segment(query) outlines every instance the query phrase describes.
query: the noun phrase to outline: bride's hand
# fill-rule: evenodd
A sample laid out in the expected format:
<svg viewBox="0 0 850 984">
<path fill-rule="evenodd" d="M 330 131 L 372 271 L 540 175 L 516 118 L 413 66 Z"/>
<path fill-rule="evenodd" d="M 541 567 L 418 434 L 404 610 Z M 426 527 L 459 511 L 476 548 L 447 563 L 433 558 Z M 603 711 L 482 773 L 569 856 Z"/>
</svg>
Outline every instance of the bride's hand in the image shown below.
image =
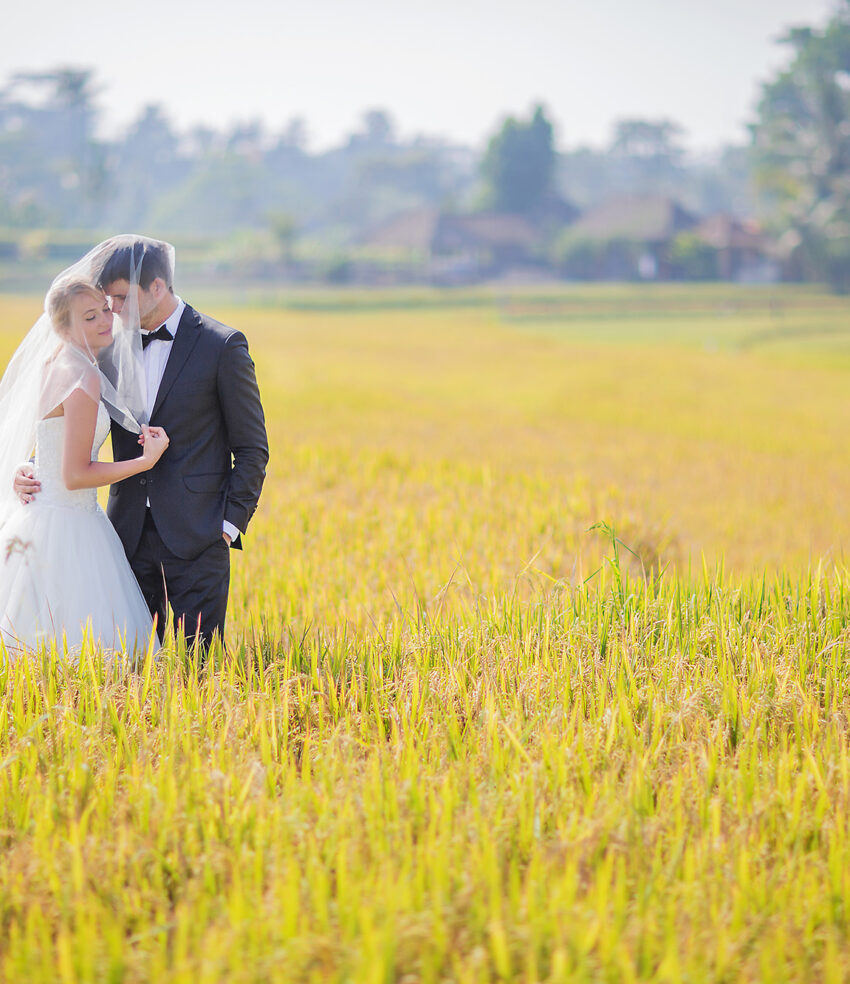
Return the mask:
<svg viewBox="0 0 850 984">
<path fill-rule="evenodd" d="M 34 471 L 31 465 L 25 464 L 18 467 L 15 473 L 13 485 L 14 491 L 22 503 L 26 504 L 32 501 L 34 497 L 40 490 L 40 483 L 34 476 Z"/>
<path fill-rule="evenodd" d="M 142 456 L 150 468 L 157 462 L 169 445 L 169 439 L 167 434 L 163 428 L 159 427 L 151 427 L 143 425 L 140 440 L 142 444 Z"/>
<path fill-rule="evenodd" d="M 167 435 L 163 427 L 142 425 L 142 431 L 138 438 L 138 443 L 143 446 L 147 435 L 154 439 L 164 435 L 167 440 Z"/>
</svg>

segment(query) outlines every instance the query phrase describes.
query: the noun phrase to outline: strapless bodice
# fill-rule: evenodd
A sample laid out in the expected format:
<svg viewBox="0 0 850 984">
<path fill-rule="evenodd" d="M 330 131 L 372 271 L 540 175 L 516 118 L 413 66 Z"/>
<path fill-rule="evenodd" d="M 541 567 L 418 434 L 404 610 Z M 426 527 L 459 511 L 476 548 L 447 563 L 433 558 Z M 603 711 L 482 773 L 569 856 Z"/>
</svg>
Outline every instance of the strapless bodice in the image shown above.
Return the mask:
<svg viewBox="0 0 850 984">
<path fill-rule="evenodd" d="M 96 488 L 75 490 L 67 489 L 62 479 L 62 459 L 65 428 L 65 416 L 41 419 L 37 425 L 36 438 L 35 473 L 41 484 L 41 489 L 35 498 L 36 502 L 46 505 L 95 511 L 98 507 Z M 91 459 L 96 462 L 100 448 L 108 435 L 110 427 L 109 416 L 103 404 L 99 403 Z"/>
</svg>

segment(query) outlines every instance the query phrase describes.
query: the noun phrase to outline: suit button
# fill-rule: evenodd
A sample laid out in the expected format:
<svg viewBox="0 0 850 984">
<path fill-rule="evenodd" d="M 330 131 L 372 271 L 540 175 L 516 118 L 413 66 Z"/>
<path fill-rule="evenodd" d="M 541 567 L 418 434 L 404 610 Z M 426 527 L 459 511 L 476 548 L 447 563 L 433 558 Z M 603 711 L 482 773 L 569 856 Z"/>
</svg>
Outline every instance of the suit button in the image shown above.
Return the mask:
<svg viewBox="0 0 850 984">
<path fill-rule="evenodd" d="M 141 478 L 140 481 L 140 485 L 145 486 L 146 484 L 146 480 L 145 478 Z"/>
</svg>

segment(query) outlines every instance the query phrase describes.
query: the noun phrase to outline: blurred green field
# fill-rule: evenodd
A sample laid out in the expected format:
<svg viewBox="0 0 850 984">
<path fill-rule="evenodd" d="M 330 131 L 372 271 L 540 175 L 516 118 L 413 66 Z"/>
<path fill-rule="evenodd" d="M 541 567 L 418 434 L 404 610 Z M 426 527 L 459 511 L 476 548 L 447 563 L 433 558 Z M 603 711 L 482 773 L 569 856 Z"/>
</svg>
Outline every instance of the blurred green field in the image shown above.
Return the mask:
<svg viewBox="0 0 850 984">
<path fill-rule="evenodd" d="M 585 286 L 530 290 L 190 294 L 186 300 L 248 334 L 267 412 L 272 454 L 266 490 L 234 571 L 228 646 L 202 668 L 174 641 L 133 671 L 88 650 L 77 667 L 50 653 L 0 669 L 0 979 L 11 981 L 398 981 L 841 981 L 850 976 L 850 796 L 848 639 L 850 635 L 848 402 L 850 301 L 799 287 Z M 39 311 L 38 300 L 0 295 L 0 359 L 5 360 Z"/>
</svg>

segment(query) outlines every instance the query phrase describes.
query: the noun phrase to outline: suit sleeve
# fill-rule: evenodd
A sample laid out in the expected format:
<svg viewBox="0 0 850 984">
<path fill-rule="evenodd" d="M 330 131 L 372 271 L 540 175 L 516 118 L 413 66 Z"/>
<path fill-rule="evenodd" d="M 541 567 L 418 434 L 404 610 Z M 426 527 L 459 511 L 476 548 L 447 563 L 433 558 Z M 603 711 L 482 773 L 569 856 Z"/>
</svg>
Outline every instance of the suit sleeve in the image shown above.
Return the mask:
<svg viewBox="0 0 850 984">
<path fill-rule="evenodd" d="M 250 519 L 256 509 L 265 476 L 269 453 L 264 415 L 256 379 L 254 364 L 249 353 L 247 341 L 242 333 L 234 332 L 226 340 L 218 366 L 217 387 L 229 445 L 233 460 L 225 507 L 224 519 L 245 534 Z"/>
</svg>

